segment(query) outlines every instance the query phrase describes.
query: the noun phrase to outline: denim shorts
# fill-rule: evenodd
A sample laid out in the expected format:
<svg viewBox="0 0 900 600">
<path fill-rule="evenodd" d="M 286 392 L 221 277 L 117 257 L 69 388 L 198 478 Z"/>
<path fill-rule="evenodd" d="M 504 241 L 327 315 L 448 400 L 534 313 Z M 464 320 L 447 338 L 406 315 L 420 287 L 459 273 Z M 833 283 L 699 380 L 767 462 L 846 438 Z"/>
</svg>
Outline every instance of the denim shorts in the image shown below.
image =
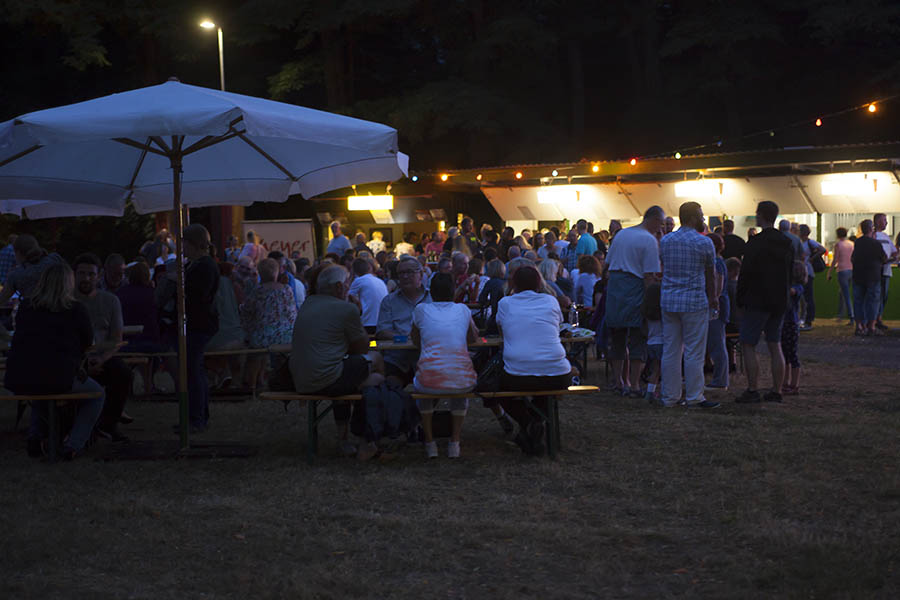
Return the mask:
<svg viewBox="0 0 900 600">
<path fill-rule="evenodd" d="M 767 343 L 781 343 L 781 332 L 784 316 L 784 312 L 776 314 L 766 311 L 755 309 L 744 309 L 740 324 L 740 342 L 754 346 L 759 343 L 760 338 L 763 333 L 765 334 L 765 339 Z"/>
</svg>

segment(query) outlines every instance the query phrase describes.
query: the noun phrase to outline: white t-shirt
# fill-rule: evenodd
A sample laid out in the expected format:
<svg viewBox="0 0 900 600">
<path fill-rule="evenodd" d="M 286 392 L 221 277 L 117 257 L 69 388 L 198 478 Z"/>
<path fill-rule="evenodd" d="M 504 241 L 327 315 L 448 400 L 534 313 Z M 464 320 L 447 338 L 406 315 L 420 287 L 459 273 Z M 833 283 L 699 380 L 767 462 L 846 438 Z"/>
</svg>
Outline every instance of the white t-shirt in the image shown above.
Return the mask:
<svg viewBox="0 0 900 600">
<path fill-rule="evenodd" d="M 460 391 L 472 389 L 476 383 L 477 377 L 468 353 L 467 334 L 472 315 L 465 305 L 451 302 L 419 303 L 414 309 L 412 323 L 419 329 L 421 350 L 414 381 L 415 388 L 426 393 L 448 391 Z"/>
<path fill-rule="evenodd" d="M 557 255 L 561 255 L 562 251 L 569 246 L 569 242 L 566 240 L 560 240 L 556 242 L 555 241 L 554 245 Z"/>
<path fill-rule="evenodd" d="M 377 255 L 380 251 L 385 251 L 386 247 L 384 240 L 379 240 L 373 239 L 366 244 L 369 249 L 373 255 Z"/>
<path fill-rule="evenodd" d="M 663 334 L 663 326 L 662 321 L 656 321 L 648 320 L 648 332 L 647 345 L 661 345 L 664 343 Z"/>
<path fill-rule="evenodd" d="M 370 273 L 368 274 L 355 278 L 351 284 L 348 292 L 358 297 L 362 306 L 362 313 L 361 318 L 363 326 L 377 326 L 379 311 L 382 299 L 389 293 L 385 284 L 382 280 Z"/>
<path fill-rule="evenodd" d="M 503 338 L 503 358 L 505 371 L 511 375 L 530 376 L 555 376 L 567 374 L 571 371 L 571 366 L 566 357 L 565 349 L 559 339 L 559 327 L 564 319 L 557 300 L 553 296 L 532 291 L 524 291 L 503 298 L 499 301 L 496 321 L 502 330 Z"/>
<path fill-rule="evenodd" d="M 609 270 L 628 272 L 641 279 L 647 273 L 656 273 L 660 272 L 659 244 L 654 236 L 641 225 L 624 229 L 618 232 L 610 246 L 606 260 Z"/>
<path fill-rule="evenodd" d="M 875 232 L 875 239 L 881 243 L 886 256 L 890 258 L 898 250 L 893 244 L 891 238 L 884 232 Z M 891 262 L 889 261 L 883 266 L 883 276 L 890 277 L 892 276 L 892 271 Z"/>
<path fill-rule="evenodd" d="M 405 242 L 399 242 L 394 248 L 395 254 L 398 258 L 403 255 L 413 255 L 414 251 L 414 247 L 412 244 Z"/>
</svg>

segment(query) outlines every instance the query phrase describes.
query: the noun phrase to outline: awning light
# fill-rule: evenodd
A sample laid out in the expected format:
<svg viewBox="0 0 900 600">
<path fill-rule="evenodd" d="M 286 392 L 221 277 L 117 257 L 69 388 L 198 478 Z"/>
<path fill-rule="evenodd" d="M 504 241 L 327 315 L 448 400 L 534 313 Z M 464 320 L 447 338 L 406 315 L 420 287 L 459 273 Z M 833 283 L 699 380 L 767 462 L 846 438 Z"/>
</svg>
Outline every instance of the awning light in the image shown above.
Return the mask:
<svg viewBox="0 0 900 600">
<path fill-rule="evenodd" d="M 348 197 L 348 211 L 374 210 L 393 210 L 393 195 L 356 195 Z"/>
</svg>

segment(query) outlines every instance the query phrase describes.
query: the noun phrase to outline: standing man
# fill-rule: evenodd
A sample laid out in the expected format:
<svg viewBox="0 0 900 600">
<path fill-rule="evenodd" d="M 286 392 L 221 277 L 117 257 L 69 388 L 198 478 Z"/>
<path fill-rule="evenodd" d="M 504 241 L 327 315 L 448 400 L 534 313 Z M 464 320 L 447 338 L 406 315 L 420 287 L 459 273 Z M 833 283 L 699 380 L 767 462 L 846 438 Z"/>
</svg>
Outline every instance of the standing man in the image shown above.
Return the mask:
<svg viewBox="0 0 900 600">
<path fill-rule="evenodd" d="M 126 276 L 126 265 L 124 257 L 120 254 L 112 253 L 105 259 L 102 276 L 99 282 L 99 288 L 104 291 L 107 291 L 114 294 L 125 285 L 128 283 Z"/>
<path fill-rule="evenodd" d="M 15 234 L 10 234 L 7 240 L 7 244 L 0 252 L 0 286 L 5 286 L 6 284 L 8 275 L 16 266 L 16 259 L 14 247 L 14 242 L 18 236 Z"/>
<path fill-rule="evenodd" d="M 665 220 L 663 235 L 666 235 L 673 232 L 675 228 L 674 218 L 668 215 Z"/>
<path fill-rule="evenodd" d="M 576 247 L 576 255 L 580 256 L 586 254 L 592 256 L 596 252 L 598 247 L 596 241 L 591 234 L 588 233 L 586 220 L 581 219 L 577 221 L 576 227 L 578 235 L 578 241 Z"/>
<path fill-rule="evenodd" d="M 389 293 L 384 281 L 372 274 L 371 262 L 363 258 L 356 258 L 351 265 L 355 276 L 349 288 L 349 295 L 357 299 L 360 305 L 362 323 L 368 334 L 374 334 L 379 320 L 379 309 L 384 298 Z"/>
<path fill-rule="evenodd" d="M 218 312 L 215 300 L 220 280 L 219 272 L 214 259 L 209 255 L 210 245 L 210 236 L 208 230 L 200 224 L 191 224 L 183 230 L 183 251 L 185 257 L 189 262 L 185 268 L 184 282 L 185 291 L 187 383 L 189 402 L 190 428 L 192 433 L 199 433 L 208 429 L 209 415 L 209 388 L 203 356 L 207 343 L 217 333 L 219 326 Z"/>
<path fill-rule="evenodd" d="M 469 217 L 464 217 L 460 224 L 461 232 L 461 236 L 469 251 L 469 256 L 475 256 L 481 249 L 481 247 L 477 236 L 474 231 L 474 221 Z"/>
<path fill-rule="evenodd" d="M 498 253 L 499 258 L 505 263 L 510 259 L 508 255 L 509 248 L 515 245 L 514 236 L 515 238 L 514 229 L 508 226 L 501 231 L 501 236 L 500 245 Z"/>
<path fill-rule="evenodd" d="M 695 202 L 684 202 L 679 209 L 681 227 L 660 240 L 660 252 L 662 267 L 661 305 L 663 330 L 663 352 L 661 364 L 662 386 L 661 405 L 668 407 L 674 406 L 680 402 L 682 393 L 682 364 L 684 369 L 685 391 L 685 403 L 687 407 L 718 408 L 720 403 L 704 399 L 704 375 L 703 371 L 710 317 L 718 317 L 718 299 L 715 275 L 715 249 L 712 241 L 701 233 L 704 228 L 704 218 L 701 206 Z"/>
<path fill-rule="evenodd" d="M 878 329 L 886 330 L 889 328 L 882 322 L 882 314 L 887 302 L 892 273 L 891 262 L 897 258 L 898 254 L 898 248 L 894 246 L 890 237 L 886 234 L 885 230 L 887 226 L 887 216 L 883 213 L 876 213 L 873 218 L 875 234 L 873 238 L 881 244 L 888 261 L 884 264 L 881 279 L 881 303 L 877 319 L 875 325 Z"/>
<path fill-rule="evenodd" d="M 606 324 L 610 331 L 609 356 L 612 363 L 615 388 L 630 397 L 641 399 L 640 376 L 645 360 L 647 336 L 643 329 L 643 320 L 641 312 L 645 288 L 655 281 L 660 269 L 659 248 L 654 233 L 663 226 L 665 215 L 661 207 L 653 206 L 645 213 L 641 224 L 619 231 L 606 259 L 609 266 L 609 278 L 607 286 Z M 624 362 L 627 357 L 630 361 L 631 383 L 623 374 Z"/>
<path fill-rule="evenodd" d="M 748 389 L 735 400 L 740 403 L 757 403 L 762 400 L 782 402 L 781 391 L 784 377 L 785 363 L 781 347 L 781 330 L 785 313 L 789 304 L 789 295 L 795 258 L 793 241 L 784 232 L 775 230 L 774 225 L 780 208 L 773 201 L 762 201 L 757 205 L 756 218 L 757 224 L 761 231 L 750 238 L 746 244 L 737 285 L 737 306 L 744 310 L 740 325 L 740 339 L 747 372 Z M 762 397 L 758 390 L 759 365 L 755 347 L 764 332 L 771 359 L 772 389 Z"/>
<path fill-rule="evenodd" d="M 853 269 L 853 293 L 855 318 L 857 323 L 856 335 L 875 335 L 877 331 L 876 326 L 877 317 L 882 306 L 881 297 L 881 286 L 883 279 L 883 268 L 887 258 L 882 246 L 875 237 L 873 221 L 866 219 L 860 223 L 861 236 L 856 240 L 851 258 Z"/>
<path fill-rule="evenodd" d="M 724 249 L 722 253 L 722 258 L 727 261 L 727 259 L 734 257 L 739 259 L 743 257 L 745 242 L 741 237 L 734 234 L 734 221 L 730 219 L 726 219 L 723 223 L 724 245 Z"/>
<path fill-rule="evenodd" d="M 415 248 L 412 242 L 415 235 L 415 232 L 407 232 L 403 234 L 403 241 L 395 245 L 394 250 L 396 257 L 398 258 L 405 255 L 415 256 Z"/>
<path fill-rule="evenodd" d="M 121 358 L 114 356 L 122 339 L 123 325 L 122 308 L 119 300 L 114 294 L 98 289 L 100 274 L 100 260 L 95 254 L 85 253 L 75 259 L 75 281 L 76 285 L 75 298 L 84 305 L 90 317 L 96 350 L 88 357 L 88 369 L 90 376 L 105 387 L 106 394 L 103 408 L 95 428 L 98 435 L 116 442 L 128 440 L 119 432 L 117 427 L 132 385 L 132 374 L 130 369 Z"/>
<path fill-rule="evenodd" d="M 814 282 L 815 272 L 811 262 L 827 252 L 826 248 L 814 240 L 809 238 L 811 231 L 808 225 L 802 223 L 798 229 L 801 241 L 803 245 L 805 268 L 807 272 L 807 280 L 804 286 L 804 297 L 806 305 L 805 316 L 805 322 L 800 328 L 801 331 L 808 331 L 812 329 L 815 316 Z"/>
<path fill-rule="evenodd" d="M 330 253 L 334 253 L 342 257 L 346 251 L 352 249 L 350 241 L 341 233 L 341 226 L 338 221 L 334 221 L 331 225 L 331 229 L 333 238 L 329 243 L 327 247 L 326 254 Z"/>
</svg>

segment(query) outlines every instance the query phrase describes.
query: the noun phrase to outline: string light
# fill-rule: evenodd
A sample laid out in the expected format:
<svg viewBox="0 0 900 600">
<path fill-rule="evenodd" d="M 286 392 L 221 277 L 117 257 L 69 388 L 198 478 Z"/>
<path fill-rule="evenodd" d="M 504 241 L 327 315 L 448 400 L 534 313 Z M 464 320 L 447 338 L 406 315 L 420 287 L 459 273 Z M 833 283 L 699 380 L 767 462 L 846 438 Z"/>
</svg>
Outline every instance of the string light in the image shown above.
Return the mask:
<svg viewBox="0 0 900 600">
<path fill-rule="evenodd" d="M 823 123 L 822 119 L 821 118 L 817 118 L 815 122 L 815 126 L 817 127 L 821 127 Z"/>
<path fill-rule="evenodd" d="M 637 160 L 636 158 L 632 158 L 630 161 L 631 166 L 635 166 L 637 164 Z"/>
<path fill-rule="evenodd" d="M 682 154 L 680 152 L 676 152 L 674 155 L 674 158 L 679 160 L 682 158 Z"/>
<path fill-rule="evenodd" d="M 417 182 L 418 181 L 418 177 L 417 175 L 413 175 L 411 178 L 412 183 L 413 182 Z"/>
<path fill-rule="evenodd" d="M 595 173 L 599 172 L 600 168 L 599 165 L 595 164 L 592 167 L 592 172 Z"/>
<path fill-rule="evenodd" d="M 523 177 L 523 173 L 521 171 L 517 171 L 515 174 L 515 178 L 520 181 Z"/>
<path fill-rule="evenodd" d="M 552 170 L 551 174 L 553 177 L 557 177 L 558 175 L 558 170 L 554 169 L 555 170 Z"/>
<path fill-rule="evenodd" d="M 442 182 L 446 182 L 448 180 L 449 176 L 449 175 L 445 173 L 440 175 L 440 178 Z"/>
<path fill-rule="evenodd" d="M 476 176 L 476 180 L 478 181 L 482 181 L 483 177 L 484 176 L 480 173 L 479 172 Z"/>
<path fill-rule="evenodd" d="M 877 111 L 877 107 L 875 103 L 873 102 L 868 105 L 868 110 L 870 113 L 874 113 Z"/>
</svg>

